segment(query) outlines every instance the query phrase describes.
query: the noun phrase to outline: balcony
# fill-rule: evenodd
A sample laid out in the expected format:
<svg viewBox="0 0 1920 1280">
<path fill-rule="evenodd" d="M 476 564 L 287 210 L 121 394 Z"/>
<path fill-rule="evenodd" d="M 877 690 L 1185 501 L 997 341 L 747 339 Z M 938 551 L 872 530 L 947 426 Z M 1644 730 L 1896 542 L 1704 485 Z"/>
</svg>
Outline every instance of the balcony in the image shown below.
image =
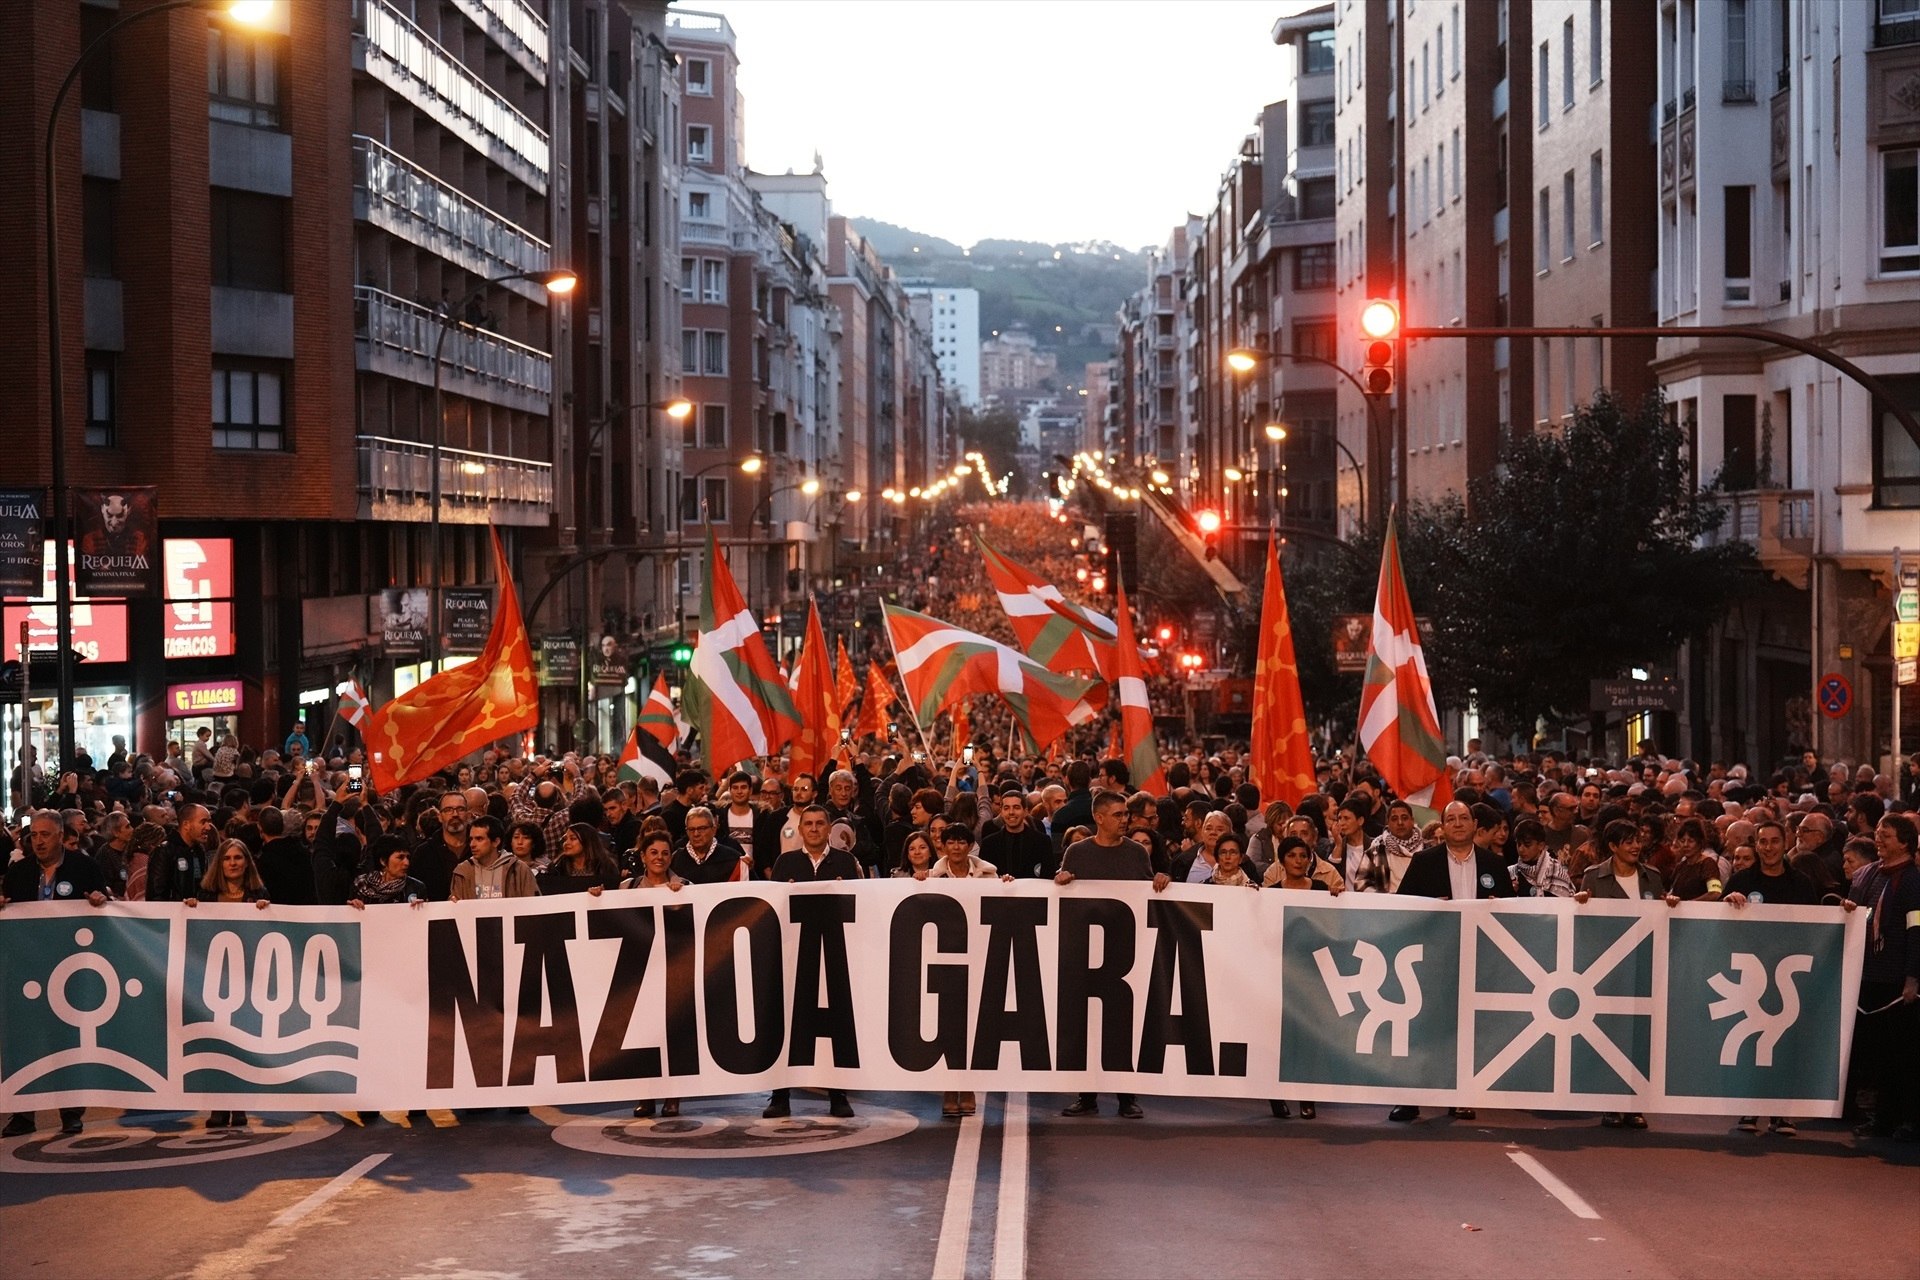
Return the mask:
<svg viewBox="0 0 1920 1280">
<path fill-rule="evenodd" d="M 549 413 L 551 396 L 551 356 L 492 332 L 456 323 L 449 328 L 443 349 L 445 390 L 540 415 Z M 430 309 L 370 286 L 355 289 L 356 368 L 430 386 L 434 381 L 433 354 L 440 318 Z"/>
<path fill-rule="evenodd" d="M 711 244 L 732 247 L 732 237 L 726 225 L 683 221 L 680 230 L 682 244 Z"/>
<path fill-rule="evenodd" d="M 1920 13 L 1876 17 L 1873 44 L 1875 48 L 1886 48 L 1920 43 Z"/>
<path fill-rule="evenodd" d="M 546 269 L 551 258 L 548 244 L 373 139 L 356 135 L 353 144 L 355 215 L 484 278 Z M 518 280 L 503 285 L 545 306 L 550 294 L 538 282 Z"/>
<path fill-rule="evenodd" d="M 1750 104 L 1756 102 L 1756 86 L 1754 81 L 1749 79 L 1728 79 L 1723 82 L 1722 102 L 1729 104 Z"/>
<path fill-rule="evenodd" d="M 523 0 L 454 0 L 455 6 L 463 12 L 539 83 L 546 84 L 550 42 L 547 23 Z"/>
<path fill-rule="evenodd" d="M 1745 490 L 1708 495 L 1707 500 L 1718 502 L 1728 514 L 1717 530 L 1701 539 L 1705 547 L 1743 541 L 1753 546 L 1761 566 L 1791 582 L 1804 584 L 1813 544 L 1813 492 L 1796 490 Z"/>
<path fill-rule="evenodd" d="M 444 523 L 540 526 L 549 522 L 553 498 L 552 468 L 550 463 L 443 447 L 440 460 L 441 518 Z M 358 436 L 357 442 L 361 520 L 425 522 L 432 519 L 432 450 L 429 444 L 374 436 Z"/>
<path fill-rule="evenodd" d="M 544 195 L 547 189 L 550 151 L 547 134 L 420 29 L 381 0 L 355 0 L 354 67 L 391 88 L 470 145 Z"/>
</svg>

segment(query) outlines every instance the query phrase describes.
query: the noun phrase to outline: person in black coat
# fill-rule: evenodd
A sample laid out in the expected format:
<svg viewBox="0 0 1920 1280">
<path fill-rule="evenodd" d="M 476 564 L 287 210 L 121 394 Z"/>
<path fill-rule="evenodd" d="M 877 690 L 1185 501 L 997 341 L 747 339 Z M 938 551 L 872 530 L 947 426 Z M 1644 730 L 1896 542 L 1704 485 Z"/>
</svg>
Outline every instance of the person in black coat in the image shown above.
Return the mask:
<svg viewBox="0 0 1920 1280">
<path fill-rule="evenodd" d="M 260 810 L 259 825 L 265 840 L 257 864 L 268 898 L 278 905 L 314 905 L 317 899 L 312 859 L 302 840 L 286 835 L 284 815 L 279 809 L 267 807 Z"/>
<path fill-rule="evenodd" d="M 108 902 L 104 878 L 90 856 L 63 849 L 61 817 L 55 812 L 42 810 L 35 813 L 30 821 L 28 843 L 30 856 L 11 862 L 0 877 L 0 907 L 9 902 L 72 902 L 84 899 L 97 908 Z M 34 1132 L 35 1116 L 31 1110 L 14 1113 L 0 1132 L 0 1136 L 15 1137 Z M 60 1108 L 62 1131 L 71 1135 L 82 1131 L 84 1107 Z"/>
<path fill-rule="evenodd" d="M 773 865 L 771 879 L 777 882 L 794 883 L 860 879 L 864 876 L 860 864 L 850 851 L 829 847 L 830 820 L 827 809 L 819 805 L 808 805 L 801 810 L 798 821 L 803 848 L 780 855 Z M 773 1091 L 762 1117 L 772 1119 L 790 1116 L 790 1089 L 782 1088 Z M 851 1117 L 854 1113 L 844 1089 L 829 1089 L 830 1115 L 843 1118 Z"/>
<path fill-rule="evenodd" d="M 145 898 L 149 901 L 180 901 L 197 894 L 208 865 L 208 846 L 214 833 L 214 827 L 207 807 L 196 803 L 186 803 L 179 807 L 177 824 L 169 828 L 166 843 L 149 859 Z"/>
<path fill-rule="evenodd" d="M 1401 895 L 1453 900 L 1479 900 L 1514 897 L 1512 879 L 1500 854 L 1475 845 L 1477 823 L 1471 807 L 1456 800 L 1447 805 L 1442 817 L 1442 843 L 1414 854 L 1397 891 Z M 1418 1118 L 1418 1107 L 1396 1106 L 1388 1113 L 1391 1121 L 1406 1122 Z M 1477 1117 L 1473 1108 L 1456 1107 L 1449 1110 L 1453 1117 L 1470 1120 Z"/>
<path fill-rule="evenodd" d="M 1093 827 L 1093 797 L 1090 789 L 1091 771 L 1085 760 L 1073 759 L 1068 762 L 1065 775 L 1069 792 L 1067 799 L 1052 815 L 1051 829 L 1056 850 L 1063 850 L 1066 832 L 1077 826 Z"/>
</svg>

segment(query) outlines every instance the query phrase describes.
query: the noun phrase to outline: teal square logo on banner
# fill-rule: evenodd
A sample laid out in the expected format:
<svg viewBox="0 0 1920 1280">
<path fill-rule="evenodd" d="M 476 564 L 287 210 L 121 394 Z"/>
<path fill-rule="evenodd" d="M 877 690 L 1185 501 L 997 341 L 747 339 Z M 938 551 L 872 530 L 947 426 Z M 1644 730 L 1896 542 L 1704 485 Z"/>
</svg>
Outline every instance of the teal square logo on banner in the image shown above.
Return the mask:
<svg viewBox="0 0 1920 1280">
<path fill-rule="evenodd" d="M 1459 916 L 1458 912 L 1288 906 L 1283 924 L 1281 1082 L 1442 1090 L 1457 1083 Z"/>
<path fill-rule="evenodd" d="M 1844 925 L 1766 920 L 1764 909 L 1756 908 L 1723 920 L 1682 919 L 1673 922 L 1669 964 L 1666 1091 L 1688 1097 L 1827 1099 L 1839 1095 L 1839 1021 L 1833 1014 L 1840 1007 L 1845 935 Z"/>
<path fill-rule="evenodd" d="M 66 915 L 41 920 L 10 913 L 6 947 L 0 950 L 0 1078 L 11 1091 L 27 1095 L 86 1089 L 111 1089 L 149 1094 L 166 1090 L 168 1065 L 168 952 L 171 921 Z"/>
<path fill-rule="evenodd" d="M 1473 984 L 1467 995 L 1473 1088 L 1519 1093 L 1623 1095 L 1649 1092 L 1654 1020 L 1654 933 L 1662 922 L 1657 915 L 1487 913 L 1473 916 Z"/>
<path fill-rule="evenodd" d="M 190 922 L 182 993 L 183 1085 L 190 1092 L 350 1093 L 356 1090 L 361 1049 L 360 1006 L 361 961 L 359 925 L 303 925 L 277 921 L 219 921 L 203 919 Z"/>
</svg>

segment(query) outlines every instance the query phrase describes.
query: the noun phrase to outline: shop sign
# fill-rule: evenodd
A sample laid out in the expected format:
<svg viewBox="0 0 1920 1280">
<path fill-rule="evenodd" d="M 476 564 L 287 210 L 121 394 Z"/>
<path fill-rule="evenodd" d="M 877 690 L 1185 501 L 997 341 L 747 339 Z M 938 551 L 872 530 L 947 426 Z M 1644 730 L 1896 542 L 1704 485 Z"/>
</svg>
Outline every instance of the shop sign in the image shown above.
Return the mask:
<svg viewBox="0 0 1920 1280">
<path fill-rule="evenodd" d="M 167 686 L 165 703 L 168 718 L 233 713 L 243 710 L 243 683 L 237 679 L 176 684 Z"/>
<path fill-rule="evenodd" d="M 378 596 L 383 651 L 390 655 L 424 653 L 430 611 L 428 590 L 424 588 L 392 588 L 381 591 Z"/>
<path fill-rule="evenodd" d="M 37 488 L 0 490 L 0 594 L 28 596 L 39 588 L 43 580 L 43 563 L 48 559 L 44 513 L 45 490 Z"/>
<path fill-rule="evenodd" d="M 95 601 L 74 592 L 71 596 L 72 648 L 88 662 L 125 662 L 128 657 L 127 605 L 120 600 Z M 57 648 L 58 611 L 54 601 L 55 547 L 50 539 L 44 544 L 40 594 L 32 599 L 9 601 L 0 617 L 7 657 L 13 657 L 22 623 L 28 626 L 30 651 L 51 651 Z M 74 562 L 69 558 L 69 582 L 74 580 Z"/>
<path fill-rule="evenodd" d="M 233 541 L 226 538 L 168 538 L 163 545 L 166 602 L 163 612 L 163 653 L 165 658 L 213 657 L 230 656 L 235 652 L 233 613 Z"/>
<path fill-rule="evenodd" d="M 150 485 L 75 490 L 75 522 L 78 533 L 77 584 L 86 594 L 127 598 L 147 598 L 161 595 L 161 563 L 156 488 Z"/>
<path fill-rule="evenodd" d="M 579 682 L 581 668 L 581 657 L 578 637 L 571 634 L 554 634 L 539 637 L 537 659 L 540 683 L 544 685 L 572 686 Z"/>
</svg>

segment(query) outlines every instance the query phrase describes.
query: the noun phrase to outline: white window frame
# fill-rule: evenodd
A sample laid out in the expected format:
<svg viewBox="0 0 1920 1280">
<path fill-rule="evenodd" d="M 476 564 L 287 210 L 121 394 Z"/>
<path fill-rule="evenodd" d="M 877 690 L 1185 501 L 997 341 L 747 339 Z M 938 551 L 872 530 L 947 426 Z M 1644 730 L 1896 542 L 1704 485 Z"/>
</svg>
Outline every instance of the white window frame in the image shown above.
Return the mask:
<svg viewBox="0 0 1920 1280">
<path fill-rule="evenodd" d="M 701 258 L 700 263 L 700 296 L 702 303 L 725 303 L 727 299 L 726 278 L 726 263 L 717 259 Z"/>
<path fill-rule="evenodd" d="M 1589 0 L 1589 70 L 1590 86 L 1599 86 L 1604 78 L 1604 29 L 1605 23 L 1602 0 Z"/>
<path fill-rule="evenodd" d="M 1551 224 L 1551 188 L 1543 186 L 1538 192 L 1538 216 L 1535 230 L 1536 244 L 1536 275 L 1546 275 L 1550 269 L 1552 253 Z"/>
<path fill-rule="evenodd" d="M 1561 262 L 1571 262 L 1575 256 L 1577 237 L 1577 228 L 1574 211 L 1577 207 L 1576 198 L 1576 179 L 1574 171 L 1570 169 L 1563 173 L 1562 192 L 1563 218 L 1561 246 Z"/>
<path fill-rule="evenodd" d="M 711 192 L 700 190 L 688 190 L 687 195 L 686 216 L 689 221 L 707 222 L 712 220 L 711 212 L 713 196 Z M 696 201 L 703 207 L 697 209 Z"/>
<path fill-rule="evenodd" d="M 713 93 L 712 64 L 710 59 L 689 58 L 686 63 L 686 93 L 692 96 L 712 97 Z M 696 79 L 696 68 L 699 74 Z"/>
<path fill-rule="evenodd" d="M 1905 170 L 1916 187 L 1916 205 L 1920 207 L 1920 148 L 1886 148 L 1880 151 L 1878 212 L 1877 216 L 1878 274 L 1882 276 L 1908 276 L 1920 272 L 1920 243 L 1897 245 L 1889 243 L 1888 197 L 1891 181 L 1891 162 L 1898 157 L 1908 157 L 1912 165 Z M 1899 265 L 1889 266 L 1889 260 L 1901 260 Z M 1905 259 L 1913 259 L 1913 265 L 1906 265 Z"/>
<path fill-rule="evenodd" d="M 1551 116 L 1551 87 L 1550 82 L 1551 60 L 1551 40 L 1543 40 L 1538 47 L 1536 96 L 1537 100 L 1537 129 L 1544 130 L 1549 127 Z"/>
<path fill-rule="evenodd" d="M 725 330 L 703 330 L 700 335 L 701 376 L 727 377 L 727 335 Z"/>
<path fill-rule="evenodd" d="M 1571 15 L 1563 22 L 1562 61 L 1562 111 L 1571 111 L 1575 105 L 1575 19 Z"/>
<path fill-rule="evenodd" d="M 680 295 L 683 301 L 694 301 L 696 297 L 697 267 L 697 258 L 684 256 L 680 259 L 681 267 Z"/>
<path fill-rule="evenodd" d="M 1589 157 L 1589 194 L 1590 248 L 1599 248 L 1604 242 L 1605 237 L 1604 216 L 1604 159 L 1602 151 L 1595 151 Z"/>
<path fill-rule="evenodd" d="M 710 125 L 690 123 L 686 125 L 687 146 L 686 151 L 687 162 L 691 164 L 712 164 L 713 146 L 713 131 Z"/>
</svg>

